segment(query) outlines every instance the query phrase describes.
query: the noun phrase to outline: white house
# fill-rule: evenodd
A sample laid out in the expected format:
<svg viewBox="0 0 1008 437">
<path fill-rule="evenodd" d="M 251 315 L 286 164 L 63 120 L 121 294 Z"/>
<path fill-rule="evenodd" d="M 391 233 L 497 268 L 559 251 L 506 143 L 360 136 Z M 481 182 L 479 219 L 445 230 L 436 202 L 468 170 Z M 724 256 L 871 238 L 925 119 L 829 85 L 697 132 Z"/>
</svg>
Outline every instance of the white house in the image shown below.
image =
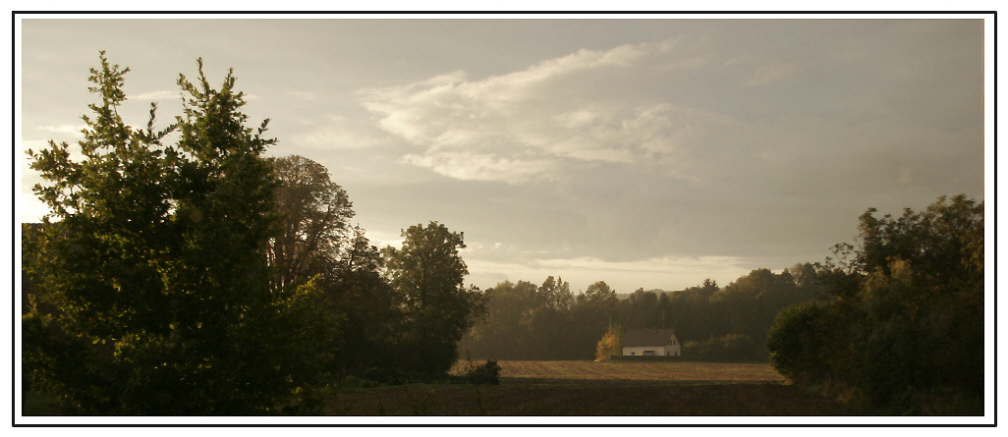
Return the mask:
<svg viewBox="0 0 1008 437">
<path fill-rule="evenodd" d="M 622 356 L 681 356 L 681 345 L 676 336 L 673 329 L 635 329 L 625 331 L 622 336 Z"/>
</svg>

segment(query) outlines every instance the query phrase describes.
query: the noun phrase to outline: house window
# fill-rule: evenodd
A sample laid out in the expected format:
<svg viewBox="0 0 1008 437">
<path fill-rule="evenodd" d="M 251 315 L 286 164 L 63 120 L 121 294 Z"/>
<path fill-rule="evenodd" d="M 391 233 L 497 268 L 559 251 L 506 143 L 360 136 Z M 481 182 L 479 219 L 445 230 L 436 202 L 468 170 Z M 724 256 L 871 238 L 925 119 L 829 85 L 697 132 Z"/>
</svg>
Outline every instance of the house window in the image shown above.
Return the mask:
<svg viewBox="0 0 1008 437">
<path fill-rule="evenodd" d="M 635 352 L 631 352 L 631 356 L 634 356 L 635 354 Z"/>
<path fill-rule="evenodd" d="M 647 350 L 643 351 L 643 353 L 644 356 L 653 356 L 655 355 L 655 351 L 653 350 Z"/>
</svg>

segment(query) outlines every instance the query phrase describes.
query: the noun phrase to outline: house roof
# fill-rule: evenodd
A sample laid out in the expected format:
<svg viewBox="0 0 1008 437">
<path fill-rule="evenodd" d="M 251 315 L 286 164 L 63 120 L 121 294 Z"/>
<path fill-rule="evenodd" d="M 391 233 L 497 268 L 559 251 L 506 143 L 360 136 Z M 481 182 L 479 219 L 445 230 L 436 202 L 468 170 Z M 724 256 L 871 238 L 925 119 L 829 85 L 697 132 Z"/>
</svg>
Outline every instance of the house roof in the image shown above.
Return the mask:
<svg viewBox="0 0 1008 437">
<path fill-rule="evenodd" d="M 674 329 L 632 329 L 624 332 L 622 336 L 622 346 L 627 347 L 652 346 L 661 346 L 667 344 L 670 338 L 674 336 Z"/>
</svg>

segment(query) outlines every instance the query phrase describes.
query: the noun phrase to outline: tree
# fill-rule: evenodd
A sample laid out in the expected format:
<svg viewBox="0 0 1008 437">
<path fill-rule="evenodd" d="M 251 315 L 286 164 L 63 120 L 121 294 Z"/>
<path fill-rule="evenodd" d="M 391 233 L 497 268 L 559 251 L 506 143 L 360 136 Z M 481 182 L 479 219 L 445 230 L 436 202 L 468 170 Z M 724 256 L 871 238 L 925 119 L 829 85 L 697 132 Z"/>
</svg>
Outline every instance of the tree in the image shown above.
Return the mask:
<svg viewBox="0 0 1008 437">
<path fill-rule="evenodd" d="M 779 317 L 772 333 L 770 345 L 774 362 L 784 374 L 847 392 L 860 405 L 889 414 L 976 414 L 982 411 L 984 385 L 983 370 L 983 205 L 959 195 L 949 201 L 943 196 L 921 213 L 906 209 L 900 217 L 875 217 L 873 208 L 860 216 L 858 245 L 838 244 L 839 267 L 828 260 L 820 282 L 829 285 L 833 298 L 824 307 L 812 306 L 788 310 Z"/>
<path fill-rule="evenodd" d="M 659 304 L 659 299 L 658 294 L 653 291 L 645 291 L 641 288 L 632 293 L 627 299 L 620 302 L 620 319 L 625 327 L 632 328 L 664 328 L 663 323 L 665 323 L 666 316 L 663 312 L 665 308 Z"/>
<path fill-rule="evenodd" d="M 569 329 L 572 323 L 572 310 L 575 300 L 570 290 L 569 283 L 559 277 L 548 276 L 536 291 L 542 306 L 533 316 L 531 323 L 531 331 L 530 358 L 537 359 L 575 359 L 584 357 L 584 352 L 577 347 L 577 343 L 568 342 L 570 334 Z"/>
<path fill-rule="evenodd" d="M 614 356 L 618 356 L 622 355 L 622 329 L 619 325 L 615 325 L 610 324 L 606 332 L 598 342 L 596 348 L 596 361 L 600 361 L 607 360 Z"/>
<path fill-rule="evenodd" d="M 404 349 L 400 356 L 407 369 L 430 373 L 442 373 L 450 369 L 457 357 L 457 343 L 484 310 L 483 294 L 477 289 L 464 287 L 463 281 L 469 270 L 457 251 L 465 247 L 462 234 L 449 231 L 447 227 L 432 221 L 427 227 L 418 224 L 403 231 L 404 241 L 400 250 L 390 246 L 383 250 L 390 283 L 402 298 L 405 325 L 399 341 Z"/>
<path fill-rule="evenodd" d="M 141 332 L 165 335 L 168 315 L 162 310 L 168 302 L 160 274 L 171 262 L 160 255 L 175 249 L 171 192 L 177 189 L 176 166 L 181 158 L 177 150 L 159 143 L 175 126 L 154 133 L 156 105 L 152 104 L 146 131 L 126 126 L 116 109 L 127 99 L 121 89 L 124 76 L 130 69 L 110 64 L 101 52 L 99 69 L 91 69 L 89 90 L 100 96 L 100 103 L 88 105 L 93 115 L 84 115 L 84 140 L 77 143 L 84 160 L 72 161 L 69 144 L 50 141 L 48 148 L 39 152 L 28 150 L 32 166 L 48 183 L 34 185 L 33 190 L 52 212 L 44 217 L 43 231 L 28 273 L 40 282 L 38 305 L 50 311 L 34 311 L 24 317 L 25 366 L 37 379 L 39 386 L 55 391 L 66 402 L 94 412 L 118 408 L 116 397 L 105 388 L 129 370 L 116 359 L 116 350 L 110 342 L 127 341 Z"/>
<path fill-rule="evenodd" d="M 607 326 L 615 320 L 618 301 L 613 290 L 603 281 L 599 281 L 592 284 L 581 294 L 577 296 L 576 302 L 571 312 L 571 319 L 570 328 L 567 332 L 569 345 L 572 349 L 580 352 L 580 357 L 587 359 L 591 358 L 596 347 L 598 339 L 603 335 Z"/>
<path fill-rule="evenodd" d="M 337 263 L 344 250 L 353 250 L 345 247 L 353 236 L 349 221 L 354 215 L 352 204 L 343 188 L 331 181 L 328 170 L 318 162 L 296 155 L 270 159 L 275 177 L 280 183 L 276 198 L 276 210 L 283 220 L 280 231 L 270 240 L 268 256 L 275 272 L 274 289 L 279 291 L 323 273 L 331 266 Z"/>
<path fill-rule="evenodd" d="M 555 281 L 553 276 L 549 276 L 537 290 L 538 295 L 540 296 L 546 307 L 556 310 L 563 311 L 569 310 L 573 304 L 574 300 L 573 296 L 569 288 L 569 284 L 565 282 L 559 276 Z"/>
<path fill-rule="evenodd" d="M 817 384 L 825 381 L 829 374 L 829 366 L 828 361 L 830 354 L 838 351 L 832 343 L 828 331 L 828 309 L 824 306 L 810 301 L 785 308 L 778 313 L 773 326 L 767 335 L 770 354 L 770 364 L 789 380 L 804 384 Z"/>
<path fill-rule="evenodd" d="M 692 340 L 703 340 L 715 334 L 717 321 L 713 319 L 710 302 L 710 298 L 719 290 L 715 280 L 705 279 L 702 286 L 693 286 L 676 292 L 668 293 L 668 314 L 669 320 L 673 321 L 677 336 L 684 342 Z"/>
<path fill-rule="evenodd" d="M 29 153 L 33 166 L 50 183 L 33 188 L 53 212 L 45 218 L 43 239 L 29 273 L 41 280 L 40 302 L 54 311 L 34 311 L 23 316 L 25 365 L 40 386 L 60 396 L 73 411 L 94 414 L 245 414 L 274 412 L 296 389 L 319 381 L 324 356 L 333 351 L 314 347 L 319 339 L 333 337 L 338 319 L 318 311 L 319 291 L 310 283 L 284 294 L 271 293 L 265 246 L 278 221 L 272 213 L 275 187 L 269 164 L 260 156 L 275 140 L 262 138 L 266 121 L 255 131 L 245 127 L 244 102 L 230 71 L 219 90 L 211 88 L 203 73 L 201 60 L 196 84 L 179 75 L 178 84 L 187 96 L 177 123 L 180 136 L 176 146 L 163 146 L 160 141 L 176 126 L 154 132 L 154 105 L 145 131 L 125 126 L 117 111 L 126 98 L 121 88 L 126 70 L 109 64 L 102 51 L 100 69 L 91 69 L 91 91 L 101 96 L 101 103 L 90 105 L 94 118 L 85 116 L 85 139 L 78 143 L 84 160 L 70 161 L 69 145 L 51 143 L 47 150 Z"/>
<path fill-rule="evenodd" d="M 734 362 L 753 361 L 761 361 L 766 358 L 761 344 L 745 334 L 728 334 L 720 337 L 711 337 L 704 341 L 688 341 L 683 343 L 683 355 L 693 360 Z"/>
<path fill-rule="evenodd" d="M 723 318 L 725 333 L 744 334 L 765 345 L 766 332 L 773 325 L 775 316 L 782 308 L 801 302 L 812 300 L 813 296 L 802 294 L 795 280 L 786 268 L 781 274 L 776 274 L 764 268 L 751 271 L 748 275 L 739 278 L 710 297 L 711 301 L 717 305 Z"/>
<path fill-rule="evenodd" d="M 860 218 L 859 225 L 861 249 L 856 254 L 857 266 L 862 273 L 882 272 L 890 275 L 890 264 L 897 259 L 909 262 L 914 268 L 918 279 L 935 283 L 976 281 L 982 279 L 983 263 L 983 204 L 959 195 L 949 200 L 944 196 L 940 197 L 923 212 L 916 213 L 907 207 L 898 219 L 887 214 L 880 219 L 874 217 L 875 209 L 870 207 Z"/>
<path fill-rule="evenodd" d="M 351 244 L 347 245 L 336 264 L 331 266 L 318 280 L 333 311 L 346 317 L 339 336 L 344 350 L 333 367 L 346 373 L 362 375 L 380 368 L 386 372 L 395 368 L 395 340 L 400 332 L 404 329 L 402 299 L 382 275 L 384 263 L 379 250 L 366 238 L 362 229 L 356 226 Z"/>
<path fill-rule="evenodd" d="M 475 352 L 492 359 L 515 359 L 528 358 L 534 336 L 532 323 L 537 313 L 543 306 L 534 284 L 524 281 L 516 283 L 505 281 L 485 291 L 486 311 L 485 316 L 473 327 L 472 334 L 479 347 Z"/>
</svg>

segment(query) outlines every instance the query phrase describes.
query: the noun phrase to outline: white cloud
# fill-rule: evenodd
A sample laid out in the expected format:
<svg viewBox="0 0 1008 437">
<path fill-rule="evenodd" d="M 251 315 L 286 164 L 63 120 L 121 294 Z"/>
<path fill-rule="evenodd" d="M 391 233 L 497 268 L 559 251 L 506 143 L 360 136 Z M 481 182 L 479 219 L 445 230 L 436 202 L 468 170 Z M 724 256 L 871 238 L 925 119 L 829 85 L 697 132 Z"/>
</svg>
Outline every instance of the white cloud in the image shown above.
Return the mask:
<svg viewBox="0 0 1008 437">
<path fill-rule="evenodd" d="M 431 169 L 440 174 L 457 179 L 466 180 L 499 181 L 516 182 L 528 179 L 533 176 L 546 173 L 554 164 L 549 160 L 544 159 L 532 160 L 526 160 L 497 157 L 487 154 L 480 154 L 461 152 L 436 152 L 431 154 L 423 155 L 408 154 L 402 158 L 401 162 Z"/>
<path fill-rule="evenodd" d="M 379 230 L 375 230 L 366 230 L 365 233 L 371 244 L 379 248 L 383 248 L 387 246 L 391 246 L 396 248 L 400 248 L 405 240 L 402 236 L 400 232 L 393 233 L 389 232 L 383 232 Z"/>
<path fill-rule="evenodd" d="M 591 283 L 602 280 L 621 293 L 628 293 L 638 288 L 653 289 L 657 288 L 671 291 L 701 284 L 704 279 L 710 278 L 722 284 L 727 284 L 751 271 L 746 260 L 736 257 L 711 256 L 697 257 L 677 257 L 665 256 L 639 260 L 614 262 L 591 257 L 531 259 L 527 262 L 499 261 L 480 258 L 467 258 L 466 262 L 471 272 L 477 272 L 466 280 L 484 288 L 489 288 L 504 280 L 516 281 L 521 280 L 537 283 L 549 276 L 559 276 L 571 284 L 572 291 L 585 290 Z"/>
<path fill-rule="evenodd" d="M 464 72 L 457 71 L 401 86 L 359 91 L 363 106 L 373 114 L 382 129 L 408 142 L 416 151 L 402 157 L 401 162 L 429 169 L 449 177 L 467 180 L 491 180 L 515 182 L 554 177 L 559 165 L 570 164 L 664 162 L 677 153 L 677 144 L 691 131 L 690 122 L 697 114 L 642 92 L 628 93 L 609 88 L 613 81 L 625 86 L 641 79 L 636 75 L 658 69 L 654 63 L 669 64 L 662 56 L 672 51 L 672 43 L 621 45 L 601 51 L 583 49 L 569 55 L 543 61 L 524 70 L 471 81 Z"/>
<path fill-rule="evenodd" d="M 709 256 L 705 257 L 678 258 L 674 257 L 658 257 L 641 260 L 613 262 L 593 257 L 584 257 L 560 259 L 544 259 L 536 260 L 535 264 L 548 269 L 555 269 L 585 271 L 610 271 L 633 272 L 643 274 L 664 273 L 690 271 L 700 269 L 704 271 L 712 271 L 723 270 L 726 266 L 731 270 L 736 270 L 741 263 L 734 257 L 720 257 Z"/>
<path fill-rule="evenodd" d="M 323 122 L 304 122 L 308 126 L 298 127 L 298 133 L 291 136 L 283 142 L 293 147 L 320 150 L 335 150 L 364 149 L 387 142 L 383 137 L 389 135 L 367 123 L 338 116 L 327 116 Z"/>
<path fill-rule="evenodd" d="M 134 96 L 130 96 L 131 99 L 142 100 L 159 100 L 176 99 L 180 97 L 180 92 L 177 90 L 159 90 L 139 94 Z"/>
<path fill-rule="evenodd" d="M 18 199 L 18 216 L 16 219 L 21 223 L 37 223 L 42 221 L 42 219 L 45 215 L 50 213 L 48 206 L 35 198 L 33 194 L 22 194 Z"/>
<path fill-rule="evenodd" d="M 64 124 L 62 125 L 48 125 L 36 126 L 35 129 L 46 132 L 62 134 L 69 134 L 81 136 L 81 131 L 87 127 L 85 124 Z"/>
</svg>

